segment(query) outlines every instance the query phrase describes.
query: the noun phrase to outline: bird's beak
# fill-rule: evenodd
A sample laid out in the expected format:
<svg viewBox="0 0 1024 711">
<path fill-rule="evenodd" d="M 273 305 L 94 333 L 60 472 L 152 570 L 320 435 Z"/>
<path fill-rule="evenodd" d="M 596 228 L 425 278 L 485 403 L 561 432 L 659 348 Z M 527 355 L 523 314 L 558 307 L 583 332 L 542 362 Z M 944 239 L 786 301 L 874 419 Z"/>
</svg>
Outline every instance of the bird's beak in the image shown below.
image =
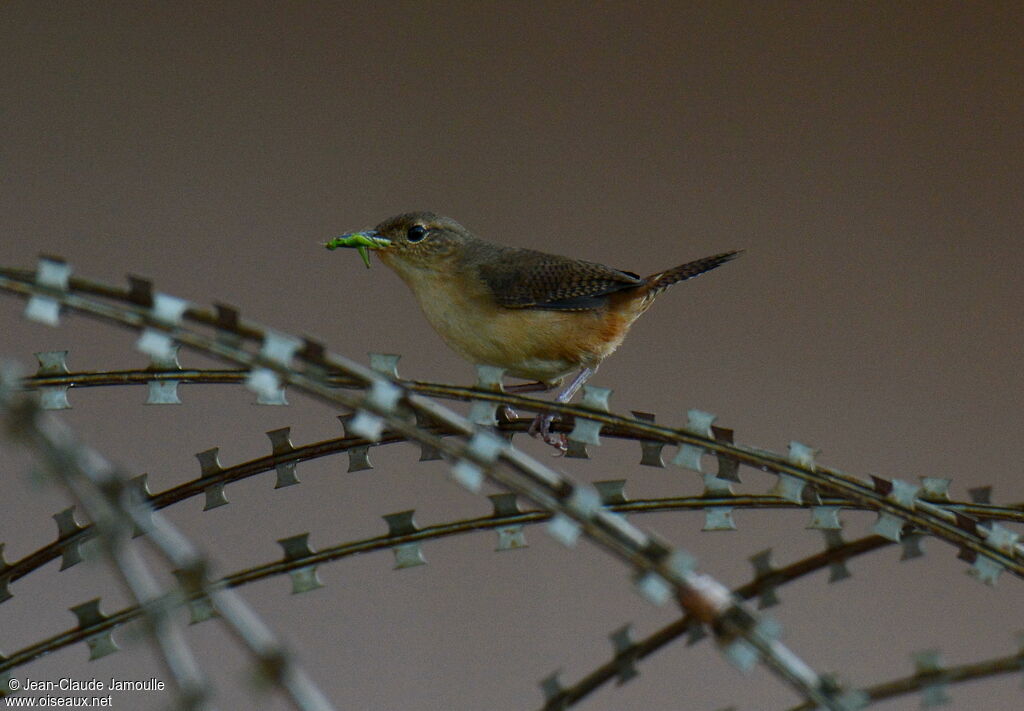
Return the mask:
<svg viewBox="0 0 1024 711">
<path fill-rule="evenodd" d="M 386 247 L 392 244 L 390 240 L 377 234 L 373 229 L 350 233 L 334 238 L 322 245 L 330 251 L 339 248 L 356 248 L 367 268 L 370 268 L 368 249 L 378 249 Z"/>
</svg>

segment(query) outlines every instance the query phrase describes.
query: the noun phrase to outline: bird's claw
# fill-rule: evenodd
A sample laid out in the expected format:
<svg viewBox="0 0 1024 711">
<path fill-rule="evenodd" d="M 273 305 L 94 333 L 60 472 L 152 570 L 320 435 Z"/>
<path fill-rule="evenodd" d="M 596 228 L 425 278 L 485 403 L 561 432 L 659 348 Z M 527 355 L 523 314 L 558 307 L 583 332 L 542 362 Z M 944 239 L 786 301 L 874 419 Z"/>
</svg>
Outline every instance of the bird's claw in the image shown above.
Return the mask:
<svg viewBox="0 0 1024 711">
<path fill-rule="evenodd" d="M 499 420 L 511 423 L 518 419 L 518 414 L 515 409 L 508 405 L 503 405 L 499 410 Z"/>
<path fill-rule="evenodd" d="M 554 456 L 561 456 L 565 454 L 568 448 L 566 435 L 563 433 L 553 433 L 550 428 L 551 424 L 555 418 L 555 415 L 549 414 L 539 414 L 532 422 L 528 431 L 529 434 L 534 437 L 540 436 L 544 442 L 558 450 Z"/>
</svg>

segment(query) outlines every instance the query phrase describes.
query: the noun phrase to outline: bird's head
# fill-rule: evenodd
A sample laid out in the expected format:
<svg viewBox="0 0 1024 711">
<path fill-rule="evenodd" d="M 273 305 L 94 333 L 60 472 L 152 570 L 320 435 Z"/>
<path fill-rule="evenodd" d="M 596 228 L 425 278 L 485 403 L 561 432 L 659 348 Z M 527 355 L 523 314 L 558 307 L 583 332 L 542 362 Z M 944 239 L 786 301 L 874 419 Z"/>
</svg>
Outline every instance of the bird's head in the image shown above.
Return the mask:
<svg viewBox="0 0 1024 711">
<path fill-rule="evenodd" d="M 432 269 L 457 253 L 460 248 L 476 238 L 456 221 L 430 212 L 410 212 L 386 220 L 372 229 L 349 233 L 333 239 L 323 245 L 330 250 L 342 247 L 358 249 L 367 267 L 370 266 L 368 250 L 374 250 L 385 264 L 400 272 L 410 269 Z"/>
</svg>

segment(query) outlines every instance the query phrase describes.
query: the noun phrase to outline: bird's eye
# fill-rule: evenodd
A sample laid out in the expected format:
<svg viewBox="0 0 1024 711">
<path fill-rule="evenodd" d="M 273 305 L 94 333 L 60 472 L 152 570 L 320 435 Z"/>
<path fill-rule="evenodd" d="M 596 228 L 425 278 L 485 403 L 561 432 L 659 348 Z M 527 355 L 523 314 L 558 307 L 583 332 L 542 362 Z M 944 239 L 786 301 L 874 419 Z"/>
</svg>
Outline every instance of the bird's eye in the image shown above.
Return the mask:
<svg viewBox="0 0 1024 711">
<path fill-rule="evenodd" d="M 414 225 L 407 230 L 407 240 L 412 243 L 420 242 L 427 236 L 427 229 L 421 225 Z"/>
</svg>

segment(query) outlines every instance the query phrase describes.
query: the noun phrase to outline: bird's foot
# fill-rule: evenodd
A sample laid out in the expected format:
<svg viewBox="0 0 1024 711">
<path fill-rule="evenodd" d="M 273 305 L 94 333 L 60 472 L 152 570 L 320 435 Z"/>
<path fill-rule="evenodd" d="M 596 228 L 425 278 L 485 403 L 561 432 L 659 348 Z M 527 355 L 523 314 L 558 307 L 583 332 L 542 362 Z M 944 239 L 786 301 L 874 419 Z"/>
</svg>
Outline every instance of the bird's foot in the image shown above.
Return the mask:
<svg viewBox="0 0 1024 711">
<path fill-rule="evenodd" d="M 534 437 L 540 436 L 544 442 L 558 450 L 554 456 L 560 456 L 564 455 L 568 448 L 566 435 L 563 433 L 553 433 L 550 428 L 551 424 L 556 416 L 552 414 L 538 414 L 531 424 L 528 433 Z"/>
<path fill-rule="evenodd" d="M 500 422 L 509 422 L 507 423 L 515 422 L 518 418 L 518 414 L 515 409 L 508 405 L 503 405 L 499 410 L 499 416 L 498 418 Z"/>
</svg>

